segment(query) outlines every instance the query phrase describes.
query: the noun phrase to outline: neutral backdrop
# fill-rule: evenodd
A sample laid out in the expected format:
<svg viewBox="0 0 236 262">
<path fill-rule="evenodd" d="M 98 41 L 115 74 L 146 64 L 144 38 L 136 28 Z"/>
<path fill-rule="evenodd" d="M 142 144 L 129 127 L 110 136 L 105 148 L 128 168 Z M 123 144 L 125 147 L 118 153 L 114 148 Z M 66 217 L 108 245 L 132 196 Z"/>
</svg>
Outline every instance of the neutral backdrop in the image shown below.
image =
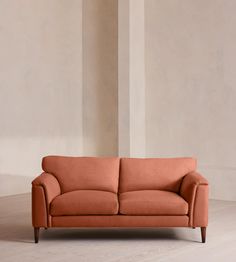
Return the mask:
<svg viewBox="0 0 236 262">
<path fill-rule="evenodd" d="M 30 191 L 30 180 L 41 172 L 40 163 L 42 156 L 50 154 L 104 156 L 118 155 L 119 150 L 118 131 L 119 122 L 118 91 L 119 86 L 118 71 L 118 0 L 51 0 L 20 0 L 1 0 L 0 5 L 0 195 L 13 194 Z M 236 165 L 234 160 L 236 153 L 236 124 L 235 120 L 236 104 L 236 75 L 234 71 L 236 64 L 236 45 L 235 16 L 236 2 L 232 0 L 225 1 L 215 0 L 145 0 L 145 99 L 146 146 L 145 155 L 151 157 L 194 156 L 198 158 L 199 170 L 209 179 L 211 187 L 210 194 L 211 198 L 230 200 L 236 200 Z"/>
</svg>

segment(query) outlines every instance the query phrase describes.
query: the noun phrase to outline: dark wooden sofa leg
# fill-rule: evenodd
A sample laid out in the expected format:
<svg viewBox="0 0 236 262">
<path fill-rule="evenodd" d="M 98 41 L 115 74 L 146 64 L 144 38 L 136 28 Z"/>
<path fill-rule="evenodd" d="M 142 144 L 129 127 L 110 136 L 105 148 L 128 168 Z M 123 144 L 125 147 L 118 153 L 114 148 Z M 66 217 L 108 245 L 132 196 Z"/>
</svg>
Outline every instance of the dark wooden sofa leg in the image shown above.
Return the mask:
<svg viewBox="0 0 236 262">
<path fill-rule="evenodd" d="M 206 241 L 206 227 L 201 227 L 201 231 L 202 243 L 205 243 Z"/>
<path fill-rule="evenodd" d="M 35 243 L 38 243 L 39 237 L 39 229 L 41 229 L 37 227 L 35 228 L 34 229 L 34 233 Z"/>
</svg>

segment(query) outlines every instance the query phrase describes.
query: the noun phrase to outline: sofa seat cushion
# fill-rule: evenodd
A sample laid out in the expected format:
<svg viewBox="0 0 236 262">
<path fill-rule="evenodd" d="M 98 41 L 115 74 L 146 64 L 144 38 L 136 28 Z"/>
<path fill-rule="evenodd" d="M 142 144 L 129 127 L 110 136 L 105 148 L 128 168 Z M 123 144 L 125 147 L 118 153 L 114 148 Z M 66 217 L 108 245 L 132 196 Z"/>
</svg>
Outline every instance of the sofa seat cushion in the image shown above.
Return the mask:
<svg viewBox="0 0 236 262">
<path fill-rule="evenodd" d="M 118 213 L 118 201 L 117 194 L 111 192 L 92 190 L 78 190 L 62 194 L 54 199 L 51 204 L 50 212 L 52 216 L 75 215 L 113 215 Z"/>
<path fill-rule="evenodd" d="M 188 212 L 188 205 L 186 201 L 182 197 L 177 194 L 173 192 L 164 191 L 158 190 L 142 190 L 140 191 L 134 191 L 122 193 L 119 196 L 119 202 L 120 206 L 119 213 L 126 215 L 186 215 Z"/>
</svg>

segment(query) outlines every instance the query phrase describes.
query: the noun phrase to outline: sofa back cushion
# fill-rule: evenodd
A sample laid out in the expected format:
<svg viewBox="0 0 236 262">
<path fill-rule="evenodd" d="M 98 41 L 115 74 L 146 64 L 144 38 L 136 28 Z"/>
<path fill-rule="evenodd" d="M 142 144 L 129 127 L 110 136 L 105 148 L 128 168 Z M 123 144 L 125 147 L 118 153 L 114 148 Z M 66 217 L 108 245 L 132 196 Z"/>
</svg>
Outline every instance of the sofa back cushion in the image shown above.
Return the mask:
<svg viewBox="0 0 236 262">
<path fill-rule="evenodd" d="M 60 184 L 62 193 L 68 192 L 76 190 L 100 190 L 112 192 L 117 193 L 118 189 L 119 173 L 119 158 L 107 158 L 85 157 L 74 157 L 52 156 L 48 156 L 43 158 L 42 163 L 42 167 L 45 172 L 53 174 L 56 177 Z"/>
<path fill-rule="evenodd" d="M 165 190 L 175 192 L 179 192 L 180 185 L 184 176 L 188 173 L 192 171 L 196 170 L 196 160 L 192 158 L 148 158 L 144 159 L 138 158 L 122 158 L 120 164 L 120 180 L 119 191 L 124 192 L 142 190 Z"/>
</svg>

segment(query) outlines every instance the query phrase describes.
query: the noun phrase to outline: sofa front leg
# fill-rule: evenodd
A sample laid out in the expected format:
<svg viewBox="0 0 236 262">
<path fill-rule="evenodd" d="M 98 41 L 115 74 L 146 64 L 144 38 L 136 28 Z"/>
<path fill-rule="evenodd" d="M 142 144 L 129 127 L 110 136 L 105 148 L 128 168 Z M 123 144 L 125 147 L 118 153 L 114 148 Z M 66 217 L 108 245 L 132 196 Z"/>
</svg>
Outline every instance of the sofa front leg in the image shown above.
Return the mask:
<svg viewBox="0 0 236 262">
<path fill-rule="evenodd" d="M 205 243 L 206 241 L 206 227 L 201 227 L 201 231 L 202 243 Z"/>
<path fill-rule="evenodd" d="M 39 237 L 39 232 L 40 228 L 39 227 L 35 227 L 34 230 L 34 235 L 35 243 L 38 243 Z"/>
</svg>

